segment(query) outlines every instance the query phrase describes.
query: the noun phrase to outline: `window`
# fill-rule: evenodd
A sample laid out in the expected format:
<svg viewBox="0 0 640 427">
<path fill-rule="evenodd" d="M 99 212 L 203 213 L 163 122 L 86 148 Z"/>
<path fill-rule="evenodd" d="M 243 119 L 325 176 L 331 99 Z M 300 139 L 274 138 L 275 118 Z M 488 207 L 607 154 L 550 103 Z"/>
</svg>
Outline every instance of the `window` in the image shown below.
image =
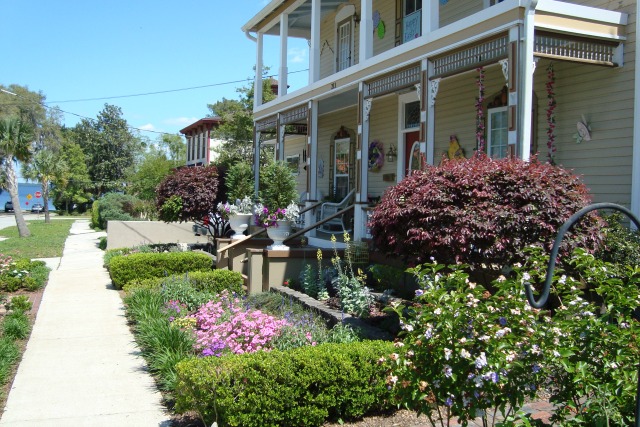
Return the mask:
<svg viewBox="0 0 640 427">
<path fill-rule="evenodd" d="M 352 65 L 352 46 L 353 42 L 352 31 L 352 18 L 347 19 L 338 24 L 337 29 L 337 44 L 336 71 L 344 70 Z"/>
<path fill-rule="evenodd" d="M 422 0 L 403 0 L 403 20 L 402 25 L 403 43 L 405 43 L 421 36 Z"/>
<path fill-rule="evenodd" d="M 408 129 L 417 128 L 420 126 L 420 101 L 415 101 L 404 104 L 404 129 Z"/>
<path fill-rule="evenodd" d="M 294 175 L 299 175 L 300 171 L 300 156 L 301 155 L 298 154 L 294 155 L 290 155 L 286 157 L 286 163 L 289 167 Z"/>
<path fill-rule="evenodd" d="M 350 155 L 350 138 L 345 138 L 341 139 L 336 139 L 335 141 L 334 184 L 335 191 L 334 195 L 336 199 L 341 200 L 349 193 L 349 177 Z"/>
<path fill-rule="evenodd" d="M 501 107 L 488 109 L 488 155 L 493 158 L 503 158 L 507 156 L 508 152 L 508 113 L 506 105 L 505 107 Z"/>
</svg>

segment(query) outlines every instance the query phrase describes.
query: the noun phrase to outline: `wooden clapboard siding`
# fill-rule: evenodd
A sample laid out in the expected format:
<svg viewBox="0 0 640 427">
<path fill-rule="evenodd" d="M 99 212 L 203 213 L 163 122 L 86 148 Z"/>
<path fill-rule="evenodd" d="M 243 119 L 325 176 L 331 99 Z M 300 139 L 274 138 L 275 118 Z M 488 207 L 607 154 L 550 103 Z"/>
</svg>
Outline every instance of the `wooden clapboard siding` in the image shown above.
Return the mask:
<svg viewBox="0 0 640 427">
<path fill-rule="evenodd" d="M 373 11 L 378 11 L 385 26 L 385 36 L 381 39 L 378 37 L 376 29 L 374 29 L 373 48 L 373 54 L 374 56 L 391 49 L 395 47 L 395 23 L 396 19 L 395 12 L 395 2 L 391 0 L 373 0 Z"/>
<path fill-rule="evenodd" d="M 471 0 L 459 1 L 451 0 L 444 4 L 440 3 L 439 16 L 439 26 L 443 27 L 482 10 L 483 8 L 483 1 L 479 0 Z"/>
<path fill-rule="evenodd" d="M 369 122 L 370 122 L 370 141 L 377 140 L 383 143 L 385 155 L 391 145 L 395 146 L 397 152 L 398 144 L 398 95 L 392 94 L 386 96 L 374 99 L 372 105 Z M 391 173 L 395 175 L 398 159 L 393 163 L 389 163 L 385 160 L 383 167 L 377 172 L 368 171 L 368 195 L 375 196 L 381 196 L 386 188 L 391 185 L 396 183 L 383 181 L 383 175 Z M 368 145 L 363 144 L 363 148 L 368 147 Z"/>
<path fill-rule="evenodd" d="M 327 197 L 330 193 L 330 188 L 333 184 L 330 180 L 331 173 L 329 169 L 332 162 L 330 158 L 330 148 L 332 137 L 342 126 L 357 133 L 357 107 L 350 107 L 319 116 L 318 131 L 318 159 L 322 159 L 324 163 L 324 176 L 317 178 L 319 194 L 320 197 Z"/>
</svg>

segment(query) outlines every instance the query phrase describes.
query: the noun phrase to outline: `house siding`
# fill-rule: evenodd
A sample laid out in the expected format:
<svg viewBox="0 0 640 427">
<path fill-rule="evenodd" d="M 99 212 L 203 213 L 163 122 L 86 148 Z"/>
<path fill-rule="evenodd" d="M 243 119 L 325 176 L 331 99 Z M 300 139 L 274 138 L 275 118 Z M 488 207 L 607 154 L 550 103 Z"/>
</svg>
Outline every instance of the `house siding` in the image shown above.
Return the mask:
<svg viewBox="0 0 640 427">
<path fill-rule="evenodd" d="M 392 144 L 397 149 L 399 145 L 398 138 L 398 96 L 395 94 L 384 96 L 373 100 L 369 118 L 370 126 L 370 141 L 376 140 L 382 142 L 384 147 L 384 154 L 386 154 Z M 376 197 L 382 195 L 386 188 L 396 183 L 383 181 L 383 174 L 396 174 L 397 162 L 390 163 L 385 160 L 381 170 L 374 172 L 368 170 L 368 195 Z M 362 148 L 368 149 L 368 145 Z M 402 160 L 396 158 L 396 162 Z"/>
<path fill-rule="evenodd" d="M 295 176 L 298 194 L 301 194 L 306 191 L 306 179 L 307 175 L 304 167 L 305 165 L 303 161 L 303 150 L 306 149 L 306 137 L 303 135 L 292 135 L 285 138 L 284 148 L 285 162 L 287 156 L 298 155 L 300 156 L 299 171 L 298 175 Z"/>
<path fill-rule="evenodd" d="M 444 5 L 440 3 L 439 8 L 439 27 L 443 27 L 482 10 L 483 8 L 483 1 L 479 1 L 449 1 Z"/>
</svg>

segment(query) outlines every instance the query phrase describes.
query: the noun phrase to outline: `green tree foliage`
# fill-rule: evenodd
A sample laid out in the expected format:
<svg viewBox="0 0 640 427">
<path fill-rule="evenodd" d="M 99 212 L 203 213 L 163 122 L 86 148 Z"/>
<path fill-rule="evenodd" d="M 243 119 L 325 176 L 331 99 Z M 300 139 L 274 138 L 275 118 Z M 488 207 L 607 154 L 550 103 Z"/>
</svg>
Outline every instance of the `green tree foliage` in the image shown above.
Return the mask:
<svg viewBox="0 0 640 427">
<path fill-rule="evenodd" d="M 171 174 L 167 176 L 157 188 L 156 206 L 163 221 L 187 221 L 195 219 L 200 219 L 214 210 L 218 191 L 218 169 L 214 166 L 195 166 L 177 169 Z M 171 215 L 163 215 L 163 205 L 168 202 L 175 206 L 178 197 L 182 207 L 178 212 L 174 209 L 164 209 L 165 213 L 171 212 Z"/>
<path fill-rule="evenodd" d="M 261 169 L 260 174 L 260 198 L 263 204 L 270 209 L 285 208 L 290 204 L 298 200 L 299 196 L 296 187 L 296 181 L 289 167 L 283 162 L 272 162 Z"/>
<path fill-rule="evenodd" d="M 234 202 L 238 199 L 241 200 L 245 197 L 253 197 L 254 189 L 254 174 L 251 165 L 245 162 L 237 162 L 228 169 L 225 180 L 225 185 L 227 189 L 227 195 L 230 202 Z"/>
<path fill-rule="evenodd" d="M 75 140 L 81 147 L 86 157 L 88 172 L 94 184 L 93 192 L 96 197 L 108 191 L 122 191 L 124 187 L 126 172 L 132 166 L 137 154 L 142 150 L 142 140 L 131 132 L 127 123 L 122 117 L 121 108 L 113 105 L 105 104 L 105 108 L 98 114 L 97 120 L 91 120 L 83 119 L 74 129 Z"/>
<path fill-rule="evenodd" d="M 18 186 L 15 167 L 15 161 L 28 162 L 32 156 L 31 149 L 34 135 L 32 126 L 27 122 L 15 117 L 5 117 L 0 120 L 0 158 L 1 174 L 5 176 L 4 180 L 14 206 L 14 214 L 20 237 L 26 237 L 30 236 L 30 232 L 24 220 L 20 206 L 18 195 Z"/>
<path fill-rule="evenodd" d="M 223 98 L 222 100 L 208 106 L 210 112 L 209 117 L 220 117 L 222 122 L 218 129 L 213 134 L 224 141 L 218 150 L 219 156 L 216 164 L 228 167 L 235 163 L 243 161 L 249 164 L 253 164 L 253 107 L 254 91 L 253 84 L 237 89 L 240 96 L 237 100 Z M 271 88 L 271 79 L 263 79 L 263 101 L 267 102 L 275 98 Z"/>
<path fill-rule="evenodd" d="M 186 164 L 186 151 L 187 151 L 185 139 L 179 135 L 162 134 L 158 139 L 159 146 L 167 152 L 167 159 L 171 161 L 174 168 Z"/>
<path fill-rule="evenodd" d="M 56 153 L 56 157 L 57 161 L 65 164 L 66 168 L 62 171 L 62 175 L 57 177 L 53 190 L 54 204 L 58 210 L 64 209 L 68 212 L 72 212 L 74 204 L 83 207 L 90 201 L 91 197 L 90 189 L 92 185 L 87 169 L 85 158 L 82 148 L 68 137 L 64 137 L 60 148 Z M 70 130 L 63 130 L 63 135 L 68 136 Z"/>
<path fill-rule="evenodd" d="M 136 196 L 142 200 L 147 201 L 155 201 L 156 197 L 156 188 L 163 180 L 166 176 L 170 174 L 175 165 L 173 161 L 167 158 L 166 153 L 156 148 L 152 148 L 143 155 L 139 163 L 135 165 L 134 170 L 128 179 L 127 192 Z"/>
<path fill-rule="evenodd" d="M 30 91 L 27 86 L 23 86 L 13 84 L 6 86 L 0 85 L 0 89 L 3 89 L 16 95 L 14 96 L 0 91 L 0 117 L 6 117 L 10 116 L 17 117 L 23 122 L 30 124 L 34 131 L 34 140 L 39 140 L 39 135 L 38 128 L 45 120 L 47 116 L 46 110 L 43 104 L 46 98 L 41 92 L 36 92 Z"/>
</svg>

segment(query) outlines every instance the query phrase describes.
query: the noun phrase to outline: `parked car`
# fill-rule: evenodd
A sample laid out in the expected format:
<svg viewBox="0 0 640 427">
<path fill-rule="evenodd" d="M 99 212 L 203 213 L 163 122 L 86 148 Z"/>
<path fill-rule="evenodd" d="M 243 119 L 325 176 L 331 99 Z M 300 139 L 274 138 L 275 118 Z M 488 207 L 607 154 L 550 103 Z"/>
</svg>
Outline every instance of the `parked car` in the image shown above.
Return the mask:
<svg viewBox="0 0 640 427">
<path fill-rule="evenodd" d="M 44 209 L 42 204 L 38 203 L 34 203 L 32 206 L 31 211 L 33 213 L 41 213 L 43 210 Z"/>
<path fill-rule="evenodd" d="M 8 201 L 5 203 L 4 210 L 6 213 L 15 211 L 14 210 L 13 203 L 10 201 Z"/>
</svg>

